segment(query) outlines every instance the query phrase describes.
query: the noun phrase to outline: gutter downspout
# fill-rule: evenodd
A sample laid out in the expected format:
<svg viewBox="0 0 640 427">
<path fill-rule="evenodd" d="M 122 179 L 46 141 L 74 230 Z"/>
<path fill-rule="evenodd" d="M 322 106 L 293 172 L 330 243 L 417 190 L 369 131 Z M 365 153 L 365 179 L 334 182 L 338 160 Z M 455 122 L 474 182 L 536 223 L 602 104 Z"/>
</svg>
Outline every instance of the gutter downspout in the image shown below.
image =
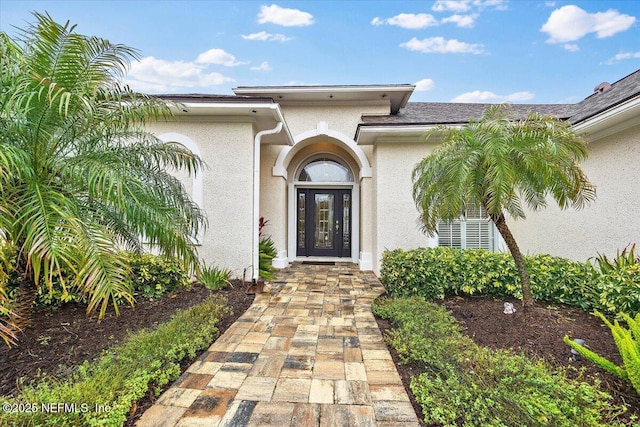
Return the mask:
<svg viewBox="0 0 640 427">
<path fill-rule="evenodd" d="M 261 140 L 264 135 L 277 134 L 283 129 L 283 121 L 279 121 L 274 128 L 261 131 L 256 134 L 254 140 L 254 163 L 253 186 L 253 254 L 253 279 L 255 284 L 258 280 L 259 274 L 259 219 L 260 215 L 259 211 L 260 201 L 260 151 Z"/>
</svg>

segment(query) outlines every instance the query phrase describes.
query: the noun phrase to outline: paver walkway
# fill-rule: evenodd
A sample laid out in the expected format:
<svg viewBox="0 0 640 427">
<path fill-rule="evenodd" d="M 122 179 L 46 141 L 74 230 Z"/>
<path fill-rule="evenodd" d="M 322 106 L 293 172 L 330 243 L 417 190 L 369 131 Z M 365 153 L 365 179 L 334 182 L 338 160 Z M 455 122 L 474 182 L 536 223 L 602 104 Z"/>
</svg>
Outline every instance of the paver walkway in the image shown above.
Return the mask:
<svg viewBox="0 0 640 427">
<path fill-rule="evenodd" d="M 360 272 L 354 264 L 338 263 L 334 266 L 303 265 L 296 263 L 291 267 L 280 271 L 275 280 L 256 296 L 253 304 L 143 415 L 136 425 L 140 427 L 293 426 L 419 426 L 418 421 L 371 311 L 371 301 L 383 292 L 383 287 L 372 272 Z"/>
</svg>

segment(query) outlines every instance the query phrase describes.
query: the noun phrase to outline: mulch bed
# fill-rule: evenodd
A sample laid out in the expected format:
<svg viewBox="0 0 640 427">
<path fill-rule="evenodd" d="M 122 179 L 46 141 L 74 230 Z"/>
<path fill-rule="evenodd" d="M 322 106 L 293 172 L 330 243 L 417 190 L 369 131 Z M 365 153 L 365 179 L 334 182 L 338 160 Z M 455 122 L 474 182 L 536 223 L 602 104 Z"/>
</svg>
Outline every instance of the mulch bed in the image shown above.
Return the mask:
<svg viewBox="0 0 640 427">
<path fill-rule="evenodd" d="M 219 294 L 224 295 L 235 313 L 221 320 L 219 327 L 222 334 L 251 304 L 254 296 L 245 294 L 247 286 L 236 280 L 231 286 L 221 291 L 210 291 L 198 284 L 164 298 L 138 301 L 135 307 L 122 306 L 119 318 L 110 312 L 102 322 L 86 316 L 84 307 L 68 304 L 56 310 L 40 308 L 35 310 L 31 327 L 21 333 L 19 345 L 10 349 L 0 347 L 0 394 L 7 396 L 17 393 L 20 385 L 35 381 L 42 375 L 62 377 L 85 360 L 95 360 L 106 349 L 122 341 L 130 333 L 145 328 L 152 328 L 170 319 L 176 310 L 191 307 L 210 295 Z M 511 348 L 533 357 L 541 357 L 556 366 L 570 366 L 586 369 L 587 375 L 597 376 L 602 382 L 602 387 L 614 396 L 616 402 L 626 402 L 635 408 L 634 412 L 640 416 L 640 398 L 627 384 L 603 371 L 586 360 L 572 361 L 569 348 L 561 341 L 564 335 L 585 340 L 591 349 L 619 364 L 620 359 L 608 328 L 592 315 L 576 308 L 561 306 L 546 306 L 540 303 L 531 311 L 523 313 L 518 302 L 512 301 L 517 310 L 512 316 L 503 314 L 503 301 L 489 297 L 447 298 L 443 303 L 463 326 L 464 332 L 480 345 L 496 349 Z M 396 352 L 390 348 L 393 357 L 419 418 L 424 418 L 409 388 L 410 377 L 419 374 L 419 367 L 400 364 Z M 124 426 L 131 426 L 154 401 L 150 395 L 137 402 L 135 411 Z M 378 318 L 378 323 L 383 332 L 390 327 L 387 321 Z M 192 363 L 192 359 L 182 361 L 183 371 Z"/>
<path fill-rule="evenodd" d="M 548 305 L 538 302 L 532 310 L 523 311 L 520 302 L 512 300 L 498 300 L 491 297 L 454 297 L 445 299 L 442 303 L 460 323 L 464 329 L 463 333 L 473 339 L 477 344 L 494 349 L 513 349 L 532 358 L 542 358 L 557 367 L 567 367 L 584 368 L 586 377 L 594 377 L 600 379 L 602 389 L 610 393 L 618 404 L 625 402 L 632 408 L 630 412 L 640 416 L 640 398 L 630 385 L 601 369 L 585 359 L 572 360 L 570 349 L 563 341 L 564 336 L 583 339 L 590 349 L 618 364 L 621 362 L 617 348 L 612 338 L 609 328 L 596 317 L 582 310 L 568 306 Z M 419 367 L 412 365 L 402 365 L 395 350 L 389 347 L 401 377 L 423 426 L 421 408 L 416 402 L 409 388 L 410 378 L 420 373 Z M 504 304 L 511 301 L 516 309 L 515 314 L 507 315 L 503 314 Z M 389 329 L 389 321 L 377 318 L 378 324 L 383 331 Z"/>
<path fill-rule="evenodd" d="M 176 310 L 190 308 L 212 295 L 223 295 L 227 300 L 229 306 L 233 308 L 233 314 L 225 316 L 218 325 L 221 335 L 241 315 L 250 307 L 255 296 L 244 293 L 249 285 L 243 285 L 241 281 L 233 281 L 231 285 L 220 291 L 211 291 L 198 284 L 162 298 L 149 300 L 139 300 L 134 307 L 121 306 L 118 318 L 111 310 L 100 322 L 94 317 L 87 317 L 83 306 L 76 304 L 66 304 L 54 311 L 49 308 L 38 308 L 34 310 L 31 326 L 19 334 L 19 344 L 9 349 L 0 346 L 0 395 L 9 396 L 17 393 L 21 384 L 36 382 L 43 375 L 61 377 L 68 375 L 74 367 L 86 360 L 95 360 L 108 348 L 123 341 L 129 334 L 142 329 L 151 329 L 171 319 Z M 137 403 L 130 425 L 151 405 L 152 400 L 149 395 Z M 181 364 L 185 370 L 193 360 L 184 360 Z"/>
</svg>

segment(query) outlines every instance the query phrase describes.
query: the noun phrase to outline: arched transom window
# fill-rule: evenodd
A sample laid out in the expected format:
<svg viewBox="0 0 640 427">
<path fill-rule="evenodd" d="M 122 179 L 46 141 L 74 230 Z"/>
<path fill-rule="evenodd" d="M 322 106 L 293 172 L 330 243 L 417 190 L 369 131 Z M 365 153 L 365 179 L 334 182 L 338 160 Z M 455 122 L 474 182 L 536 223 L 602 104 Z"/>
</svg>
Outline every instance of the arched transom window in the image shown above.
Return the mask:
<svg viewBox="0 0 640 427">
<path fill-rule="evenodd" d="M 300 171 L 298 177 L 298 181 L 306 182 L 341 183 L 350 183 L 354 182 L 353 174 L 348 167 L 333 159 L 327 158 L 317 158 L 307 163 Z"/>
</svg>

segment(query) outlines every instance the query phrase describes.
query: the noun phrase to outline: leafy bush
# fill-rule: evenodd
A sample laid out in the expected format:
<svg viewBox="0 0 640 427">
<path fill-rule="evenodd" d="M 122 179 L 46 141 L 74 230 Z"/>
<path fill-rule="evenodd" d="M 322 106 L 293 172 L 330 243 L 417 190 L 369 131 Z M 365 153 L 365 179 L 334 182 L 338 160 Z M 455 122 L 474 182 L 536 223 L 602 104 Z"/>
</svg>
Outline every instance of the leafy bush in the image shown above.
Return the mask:
<svg viewBox="0 0 640 427">
<path fill-rule="evenodd" d="M 568 336 L 564 336 L 564 342 L 584 357 L 612 374 L 630 382 L 633 386 L 638 394 L 640 394 L 640 314 L 636 315 L 635 319 L 621 312 L 621 316 L 629 326 L 628 330 L 621 326 L 616 319 L 613 324 L 601 313 L 596 311 L 595 314 L 603 320 L 610 329 L 621 356 L 623 362 L 623 366 L 618 366 L 604 357 L 600 356 L 581 345 L 575 342 L 570 340 Z"/>
<path fill-rule="evenodd" d="M 636 245 L 634 244 L 629 247 L 628 245 L 622 252 L 617 251 L 614 260 L 610 260 L 606 255 L 600 254 L 595 258 L 599 268 L 602 273 L 605 273 L 617 270 L 618 271 L 624 270 L 625 268 L 633 265 L 640 264 L 640 256 L 636 257 L 635 252 Z"/>
<path fill-rule="evenodd" d="M 221 268 L 214 266 L 206 266 L 203 262 L 200 270 L 197 275 L 198 281 L 204 285 L 207 289 L 214 290 L 219 290 L 230 284 L 231 271 L 225 268 Z"/>
<path fill-rule="evenodd" d="M 581 426 L 585 427 L 615 425 L 614 417 L 625 409 L 610 406 L 610 396 L 598 390 L 598 386 L 568 379 L 564 372 L 555 370 L 541 361 L 532 362 L 527 358 L 508 351 L 495 351 L 477 346 L 472 340 L 462 335 L 454 319 L 442 308 L 418 298 L 390 298 L 377 300 L 373 306 L 374 313 L 390 320 L 395 327 L 385 337 L 404 361 L 419 365 L 424 372 L 411 379 L 411 388 L 425 415 L 425 423 L 446 426 Z"/>
<path fill-rule="evenodd" d="M 25 387 L 16 399 L 0 398 L 0 403 L 39 405 L 55 402 L 78 404 L 79 410 L 75 412 L 45 413 L 41 411 L 34 413 L 0 412 L 0 425 L 15 426 L 35 425 L 42 426 L 121 426 L 134 403 L 148 392 L 158 395 L 162 386 L 176 379 L 180 373 L 180 361 L 186 357 L 193 357 L 198 350 L 208 347 L 218 335 L 217 323 L 228 311 L 224 297 L 208 298 L 201 304 L 177 313 L 172 320 L 159 326 L 156 331 L 141 331 L 129 337 L 125 343 L 114 348 L 94 363 L 85 362 L 77 371 L 64 381 L 45 380 L 34 386 Z M 95 411 L 96 405 L 109 406 L 109 411 Z M 86 405 L 87 410 L 83 411 L 82 403 Z"/>
<path fill-rule="evenodd" d="M 259 243 L 259 276 L 267 280 L 273 279 L 275 276 L 273 272 L 275 269 L 272 264 L 272 260 L 277 255 L 277 251 L 274 243 L 270 236 L 268 237 L 261 237 Z"/>
<path fill-rule="evenodd" d="M 464 295 L 487 295 L 521 298 L 518 274 L 510 254 L 490 252 L 478 249 L 461 250 L 438 247 L 422 249 L 386 251 L 383 255 L 381 279 L 392 296 L 419 296 L 429 299 L 443 299 L 447 294 Z M 614 314 L 621 310 L 633 314 L 640 312 L 640 264 L 632 264 L 610 271 L 600 272 L 589 263 L 582 263 L 542 254 L 525 257 L 530 277 L 533 296 L 538 300 L 567 304 L 586 309 L 597 309 Z"/>
<path fill-rule="evenodd" d="M 141 296 L 145 298 L 152 298 L 159 297 L 168 292 L 172 292 L 180 288 L 188 286 L 190 282 L 189 276 L 178 260 L 171 258 L 145 253 L 141 254 L 133 253 L 129 253 L 127 258 L 131 271 L 131 279 L 134 296 Z"/>
</svg>

